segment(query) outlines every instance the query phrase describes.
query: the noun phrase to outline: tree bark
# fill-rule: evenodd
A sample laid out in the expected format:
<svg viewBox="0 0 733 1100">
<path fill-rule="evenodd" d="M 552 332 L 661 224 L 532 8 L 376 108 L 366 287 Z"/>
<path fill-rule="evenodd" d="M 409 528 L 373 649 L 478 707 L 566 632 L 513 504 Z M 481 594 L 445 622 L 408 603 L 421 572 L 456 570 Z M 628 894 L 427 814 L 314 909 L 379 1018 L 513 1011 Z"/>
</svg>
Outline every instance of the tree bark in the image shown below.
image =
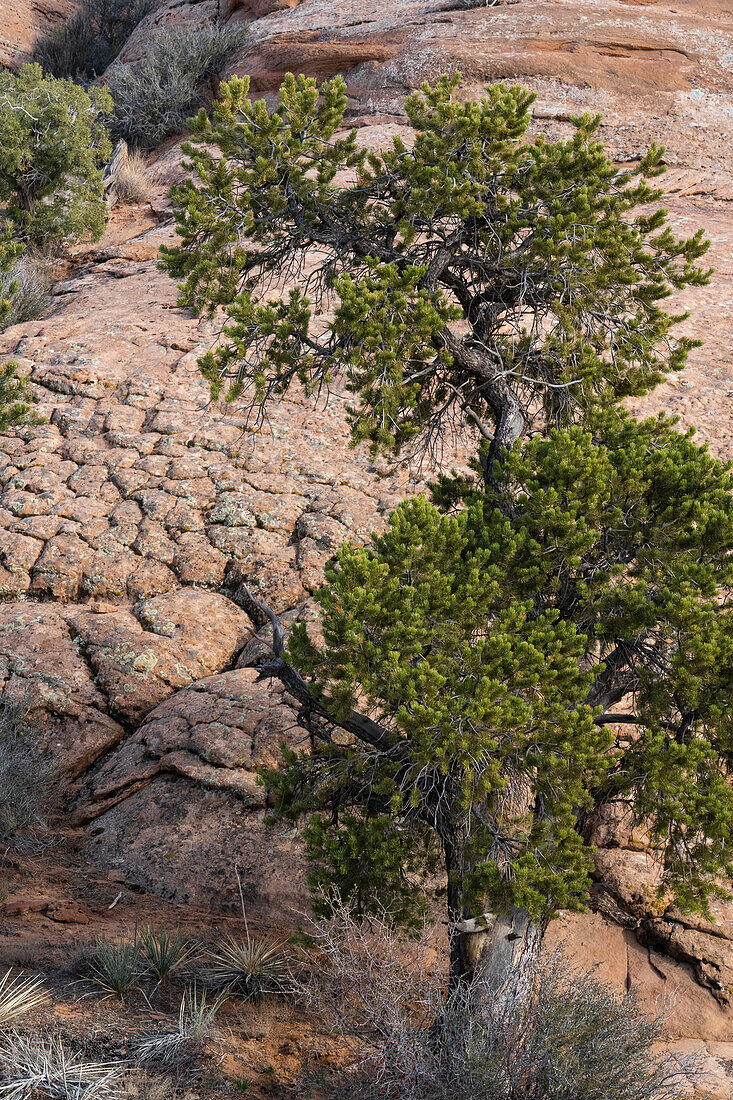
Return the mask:
<svg viewBox="0 0 733 1100">
<path fill-rule="evenodd" d="M 464 966 L 464 976 L 470 976 L 474 979 L 477 996 L 489 998 L 498 1018 L 504 1018 L 527 1002 L 539 965 L 546 922 L 533 919 L 526 910 L 512 906 L 496 914 L 488 913 L 477 919 L 464 920 L 457 925 L 457 938 L 462 941 L 460 953 Z"/>
<path fill-rule="evenodd" d="M 537 971 L 547 922 L 533 919 L 526 910 L 513 906 L 477 917 L 471 916 L 464 903 L 464 878 L 466 870 L 464 856 L 465 837 L 454 828 L 444 828 L 441 835 L 447 878 L 447 904 L 450 933 L 450 988 L 473 978 L 478 998 L 488 997 L 501 1015 L 512 1012 L 514 1006 L 525 1003 Z"/>
</svg>

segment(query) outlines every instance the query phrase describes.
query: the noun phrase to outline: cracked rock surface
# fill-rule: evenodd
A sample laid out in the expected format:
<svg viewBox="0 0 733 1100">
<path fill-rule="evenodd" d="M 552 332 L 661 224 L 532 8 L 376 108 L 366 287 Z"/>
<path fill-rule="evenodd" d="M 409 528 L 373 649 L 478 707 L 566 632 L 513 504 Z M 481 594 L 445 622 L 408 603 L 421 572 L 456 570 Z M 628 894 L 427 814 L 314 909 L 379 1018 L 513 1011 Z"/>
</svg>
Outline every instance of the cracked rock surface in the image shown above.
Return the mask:
<svg viewBox="0 0 733 1100">
<path fill-rule="evenodd" d="M 365 539 L 409 488 L 407 473 L 379 478 L 363 452 L 349 449 L 341 396 L 315 406 L 295 395 L 272 409 L 269 423 L 258 433 L 238 411 L 213 404 L 195 363 L 216 333 L 175 306 L 175 285 L 156 267 L 159 244 L 173 238 L 165 201 L 166 175 L 152 204 L 116 211 L 102 243 L 77 259 L 77 271 L 54 288 L 52 307 L 39 319 L 10 329 L 1 337 L 3 355 L 16 359 L 31 378 L 45 424 L 0 439 L 0 680 L 3 692 L 33 705 L 40 735 L 68 777 L 73 819 L 90 830 L 90 857 L 104 864 L 124 852 L 125 866 L 175 900 L 211 901 L 229 891 L 232 861 L 258 869 L 251 887 L 254 909 L 272 895 L 262 876 L 271 873 L 302 901 L 303 877 L 291 837 L 287 873 L 260 860 L 278 836 L 264 827 L 264 792 L 256 780 L 255 767 L 276 762 L 279 741 L 302 737 L 281 689 L 258 683 L 251 667 L 268 646 L 233 597 L 244 582 L 288 619 L 312 614 L 311 592 L 321 583 L 324 563 L 345 538 Z M 158 868 L 154 832 L 173 846 Z M 198 872 L 186 882 L 186 867 L 196 847 Z M 222 841 L 224 820 L 232 821 L 228 842 Z"/>
</svg>

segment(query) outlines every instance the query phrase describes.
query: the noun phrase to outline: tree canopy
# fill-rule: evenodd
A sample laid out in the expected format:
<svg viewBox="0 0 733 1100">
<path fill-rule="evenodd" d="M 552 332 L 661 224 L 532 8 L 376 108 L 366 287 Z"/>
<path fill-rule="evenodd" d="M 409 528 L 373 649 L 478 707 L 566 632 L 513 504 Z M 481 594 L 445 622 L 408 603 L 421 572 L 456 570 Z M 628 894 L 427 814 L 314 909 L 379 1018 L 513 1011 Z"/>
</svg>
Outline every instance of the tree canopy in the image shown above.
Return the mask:
<svg viewBox="0 0 733 1100">
<path fill-rule="evenodd" d="M 678 315 L 668 315 L 661 305 L 674 289 L 704 282 L 708 274 L 695 264 L 708 247 L 702 232 L 679 240 L 669 227 L 653 181 L 663 170 L 661 147 L 653 145 L 637 164 L 620 171 L 607 157 L 596 136 L 601 118 L 582 115 L 568 140 L 528 139 L 532 94 L 519 87 L 491 86 L 482 101 L 457 101 L 457 75 L 408 97 L 405 107 L 413 142 L 394 137 L 392 147 L 374 154 L 358 148 L 355 131 L 338 138 L 346 103 L 345 84 L 339 77 L 317 89 L 315 81 L 287 76 L 274 112 L 248 98 L 248 80 L 235 78 L 223 85 L 211 119 L 203 110 L 193 122 L 189 152 L 195 175 L 173 190 L 180 247 L 163 250 L 165 267 L 182 282 L 181 303 L 202 311 L 224 306 L 229 317 L 222 342 L 200 363 L 216 394 L 225 386 L 231 400 L 246 394 L 258 408 L 297 379 L 311 391 L 343 373 L 356 399 L 349 415 L 355 441 L 367 439 L 376 451 L 438 450 L 452 429 L 474 433 L 490 444 L 484 460 L 487 476 L 500 451 L 528 430 L 571 423 L 599 402 L 643 392 L 683 365 L 692 341 L 672 335 Z"/>
<path fill-rule="evenodd" d="M 705 909 L 722 876 L 732 875 L 733 795 L 729 782 L 733 728 L 727 704 L 733 685 L 733 634 L 728 607 L 733 541 L 733 473 L 665 415 L 637 422 L 620 404 L 682 367 L 694 340 L 674 335 L 683 314 L 666 312 L 665 301 L 680 288 L 705 284 L 711 273 L 697 265 L 709 245 L 702 231 L 678 240 L 659 205 L 663 150 L 655 145 L 633 167 L 620 169 L 607 158 L 597 137 L 599 118 L 581 116 L 567 141 L 528 136 L 531 93 L 497 84 L 479 101 L 457 102 L 458 78 L 445 78 L 405 102 L 413 137 L 377 154 L 358 150 L 355 133 L 339 138 L 345 103 L 344 85 L 287 77 L 274 110 L 247 98 L 247 81 L 224 84 L 212 118 L 199 114 L 188 150 L 195 175 L 173 191 L 181 245 L 165 251 L 163 263 L 181 282 L 181 304 L 227 315 L 219 345 L 199 362 L 213 389 L 259 412 L 297 379 L 311 393 L 343 376 L 355 399 L 349 414 L 353 438 L 389 455 L 436 452 L 451 435 L 467 440 L 475 455 L 468 471 L 439 475 L 430 495 L 403 503 L 368 547 L 344 546 L 329 566 L 319 594 L 322 640 L 297 626 L 286 650 L 275 615 L 248 597 L 253 615 L 273 620 L 275 653 L 261 674 L 279 677 L 300 704 L 300 722 L 312 737 L 308 753 L 285 752 L 284 768 L 265 774 L 280 813 L 312 816 L 306 840 L 317 864 L 313 885 L 357 894 L 363 910 L 375 892 L 404 920 L 424 889 L 420 863 L 440 852 L 447 873 L 449 914 L 455 925 L 479 918 L 484 907 L 545 922 L 559 908 L 583 908 L 594 872 L 588 825 L 602 804 L 622 799 L 645 824 L 663 866 L 661 893 L 683 907 Z M 467 965 L 459 942 L 452 957 L 455 974 Z"/>
<path fill-rule="evenodd" d="M 489 492 L 478 492 L 457 512 L 447 515 L 423 498 L 406 502 L 393 513 L 388 531 L 364 549 L 346 545 L 329 568 L 320 594 L 324 643 L 310 641 L 305 627 L 295 628 L 287 656 L 309 687 L 299 691 L 303 724 L 315 734 L 312 753 L 288 757 L 285 771 L 267 776 L 289 812 L 327 811 L 335 829 L 342 809 L 357 805 L 380 820 L 387 815 L 411 852 L 427 827 L 453 852 L 449 861 L 464 903 L 521 906 L 539 917 L 587 903 L 592 867 L 584 826 L 591 811 L 606 800 L 629 799 L 664 857 L 664 884 L 684 907 L 704 907 L 720 873 L 732 874 L 733 793 L 727 779 L 733 748 L 733 726 L 727 704 L 733 685 L 733 629 L 720 593 L 731 585 L 732 473 L 664 417 L 639 423 L 619 414 L 614 425 L 604 418 L 604 441 L 583 428 L 554 429 L 547 439 L 537 438 L 506 461 L 501 480 L 513 490 L 514 512 L 508 518 Z M 363 730 L 351 712 L 367 714 L 375 725 Z M 612 708 L 624 698 L 633 702 L 623 713 Z"/>
</svg>

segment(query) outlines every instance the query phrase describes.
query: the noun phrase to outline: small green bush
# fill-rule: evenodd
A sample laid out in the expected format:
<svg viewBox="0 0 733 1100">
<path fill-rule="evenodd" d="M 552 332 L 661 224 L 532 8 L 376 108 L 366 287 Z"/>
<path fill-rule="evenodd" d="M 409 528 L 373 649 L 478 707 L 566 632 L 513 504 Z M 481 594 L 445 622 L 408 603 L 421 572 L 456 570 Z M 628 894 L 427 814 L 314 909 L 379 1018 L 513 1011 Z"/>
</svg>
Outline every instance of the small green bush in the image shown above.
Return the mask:
<svg viewBox="0 0 733 1100">
<path fill-rule="evenodd" d="M 39 64 L 27 64 L 16 74 L 9 71 L 0 72 L 0 197 L 13 236 L 27 243 L 46 245 L 68 243 L 87 235 L 98 240 L 105 225 L 105 206 L 103 198 L 102 170 L 111 153 L 111 143 L 103 120 L 113 106 L 107 90 L 97 88 L 87 91 L 70 80 L 45 76 Z"/>
<path fill-rule="evenodd" d="M 34 399 L 26 378 L 19 374 L 19 365 L 14 361 L 9 361 L 0 367 L 0 432 L 4 432 L 11 428 L 42 423 L 44 419 L 33 412 L 32 404 Z M 6 781 L 3 774 L 5 768 L 0 764 L 0 804 L 2 800 L 2 784 Z M 2 732 L 0 732 L 0 743 L 2 740 Z M 13 766 L 10 760 L 8 766 Z"/>
<path fill-rule="evenodd" d="M 32 59 L 40 64 L 46 73 L 55 77 L 69 77 L 82 84 L 87 84 L 103 73 L 116 56 L 140 21 L 157 6 L 158 0 L 87 0 L 66 20 L 37 42 Z"/>
<path fill-rule="evenodd" d="M 225 28 L 212 24 L 202 26 L 170 28 L 159 32 L 153 39 L 143 62 L 116 66 L 109 74 L 108 87 L 114 101 L 113 135 L 139 148 L 153 148 L 166 138 L 179 133 L 185 128 L 187 119 L 205 105 L 211 93 L 211 85 L 247 36 L 244 28 Z"/>
</svg>

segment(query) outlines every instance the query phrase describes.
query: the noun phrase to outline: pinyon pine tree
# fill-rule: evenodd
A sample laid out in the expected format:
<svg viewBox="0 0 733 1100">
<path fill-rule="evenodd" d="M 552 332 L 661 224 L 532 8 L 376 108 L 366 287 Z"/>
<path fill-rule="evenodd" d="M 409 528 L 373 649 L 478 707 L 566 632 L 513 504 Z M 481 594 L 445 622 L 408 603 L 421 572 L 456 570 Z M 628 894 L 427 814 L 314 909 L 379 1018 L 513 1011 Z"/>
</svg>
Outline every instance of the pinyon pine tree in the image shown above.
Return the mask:
<svg viewBox="0 0 733 1100">
<path fill-rule="evenodd" d="M 321 592 L 322 642 L 296 627 L 286 651 L 275 615 L 251 601 L 252 615 L 272 618 L 275 655 L 261 675 L 278 677 L 299 702 L 301 724 L 312 734 L 310 754 L 286 753 L 283 770 L 266 776 L 282 813 L 311 815 L 307 841 L 320 862 L 313 883 L 350 889 L 367 910 L 372 886 L 404 920 L 422 892 L 420 866 L 439 852 L 446 870 L 448 913 L 455 930 L 451 962 L 454 979 L 476 966 L 510 998 L 518 995 L 549 918 L 559 909 L 585 906 L 593 870 L 588 825 L 600 804 L 623 799 L 644 820 L 664 865 L 663 891 L 683 907 L 704 909 L 721 876 L 732 875 L 733 797 L 727 776 L 733 750 L 733 631 L 727 606 L 733 542 L 733 474 L 664 415 L 638 422 L 621 409 L 619 399 L 643 393 L 683 365 L 693 341 L 677 337 L 663 301 L 677 289 L 706 283 L 710 273 L 697 265 L 708 245 L 701 231 L 681 241 L 670 230 L 652 180 L 662 172 L 662 149 L 654 145 L 634 167 L 618 171 L 597 141 L 598 118 L 580 117 L 569 140 L 528 139 L 531 93 L 498 84 L 480 101 L 456 101 L 457 79 L 445 78 L 405 102 L 414 140 L 375 154 L 358 150 L 355 134 L 337 137 L 347 100 L 339 78 L 321 87 L 288 76 L 275 111 L 248 99 L 246 79 L 224 84 L 212 118 L 199 114 L 188 150 L 195 176 L 173 191 L 181 245 L 165 252 L 163 263 L 181 282 L 182 305 L 229 314 L 220 345 L 199 363 L 213 389 L 260 412 L 297 379 L 311 393 L 342 377 L 355 398 L 349 414 L 354 442 L 367 440 L 375 454 L 439 455 L 447 438 L 476 448 L 472 474 L 439 477 L 430 499 L 408 500 L 391 515 L 388 530 L 365 548 L 345 545 L 328 568 Z"/>
</svg>

